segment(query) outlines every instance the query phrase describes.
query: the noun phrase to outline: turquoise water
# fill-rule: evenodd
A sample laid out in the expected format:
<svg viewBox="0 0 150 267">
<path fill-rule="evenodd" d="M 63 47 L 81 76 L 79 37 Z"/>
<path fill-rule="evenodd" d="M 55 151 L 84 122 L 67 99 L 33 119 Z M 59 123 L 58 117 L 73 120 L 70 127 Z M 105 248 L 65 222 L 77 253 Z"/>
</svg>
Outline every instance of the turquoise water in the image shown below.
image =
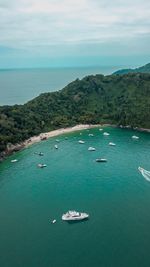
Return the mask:
<svg viewBox="0 0 150 267">
<path fill-rule="evenodd" d="M 130 130 L 106 128 L 110 135 L 105 137 L 98 129 L 90 129 L 94 136 L 88 136 L 89 132 L 86 130 L 82 131 L 82 135 L 78 132 L 59 137 L 58 150 L 54 149 L 55 138 L 36 144 L 10 157 L 0 165 L 0 266 L 5 267 L 94 267 L 150 267 L 150 261 L 149 247 L 150 241 L 150 185 L 137 170 L 139 165 L 150 171 L 150 135 L 146 133 L 137 133 Z M 70 224 L 61 220 L 62 214 L 70 209 L 84 211 L 90 214 L 90 220 L 78 223 Z M 95 163 L 96 157 L 107 157 L 108 163 Z M 41 169 L 37 168 L 37 163 L 45 163 L 48 167 Z M 130 138 L 134 133 L 141 138 L 137 141 Z M 96 152 L 87 151 L 89 146 L 95 146 Z M 33 153 L 40 151 L 44 153 L 43 158 Z M 116 142 L 116 147 L 109 146 L 108 142 Z M 82 145 L 77 142 L 81 139 L 87 141 Z M 15 158 L 19 161 L 13 164 L 9 161 Z M 50 224 L 53 219 L 57 220 L 56 224 Z"/>
<path fill-rule="evenodd" d="M 82 78 L 87 75 L 96 74 L 110 74 L 118 69 L 119 67 L 112 66 L 114 67 L 103 67 L 67 68 L 43 69 L 31 69 L 9 70 L 0 70 L 0 105 L 22 104 L 28 101 L 37 96 L 41 93 L 46 92 L 56 91 L 61 89 L 69 83 L 78 78 Z"/>
</svg>

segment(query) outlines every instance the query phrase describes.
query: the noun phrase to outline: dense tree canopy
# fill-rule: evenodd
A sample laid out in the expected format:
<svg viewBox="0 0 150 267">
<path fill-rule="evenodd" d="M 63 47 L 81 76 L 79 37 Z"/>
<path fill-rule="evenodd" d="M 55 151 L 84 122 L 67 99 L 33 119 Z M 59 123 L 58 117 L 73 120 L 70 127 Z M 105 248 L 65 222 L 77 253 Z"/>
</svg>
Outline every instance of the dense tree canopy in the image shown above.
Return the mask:
<svg viewBox="0 0 150 267">
<path fill-rule="evenodd" d="M 72 126 L 79 123 L 107 123 L 119 125 L 129 125 L 132 127 L 139 127 L 150 128 L 150 74 L 138 73 L 129 73 L 131 74 L 106 76 L 100 75 L 90 76 L 86 77 L 81 80 L 77 79 L 58 92 L 44 93 L 34 99 L 23 105 L 5 106 L 0 106 L 0 152 L 6 149 L 6 148 L 9 143 L 14 144 L 22 141 L 34 135 L 47 131 L 63 127 Z"/>
</svg>

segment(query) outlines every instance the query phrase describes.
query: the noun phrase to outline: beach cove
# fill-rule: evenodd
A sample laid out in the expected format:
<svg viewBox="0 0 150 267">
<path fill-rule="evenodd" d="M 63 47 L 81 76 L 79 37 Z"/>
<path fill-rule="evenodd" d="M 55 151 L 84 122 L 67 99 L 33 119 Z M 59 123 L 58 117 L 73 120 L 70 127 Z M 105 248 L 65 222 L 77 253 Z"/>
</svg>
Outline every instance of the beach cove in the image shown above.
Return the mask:
<svg viewBox="0 0 150 267">
<path fill-rule="evenodd" d="M 150 197 L 150 184 L 142 177 L 137 168 L 141 166 L 149 171 L 149 153 L 150 137 L 148 133 L 138 131 L 139 140 L 133 140 L 132 136 L 136 132 L 129 129 L 122 129 L 106 127 L 104 131 L 108 132 L 110 136 L 104 136 L 98 127 L 63 134 L 58 137 L 52 137 L 42 142 L 38 142 L 21 151 L 7 158 L 0 166 L 0 208 L 1 212 L 0 229 L 0 248 L 1 254 L 0 265 L 15 267 L 20 265 L 24 267 L 50 266 L 67 267 L 73 266 L 75 261 L 77 267 L 83 266 L 94 267 L 104 266 L 108 267 L 124 266 L 141 267 L 141 263 L 144 267 L 149 265 L 149 245 L 150 240 L 149 229 L 150 216 L 148 212 Z M 73 224 L 64 223 L 61 219 L 62 213 L 72 209 L 87 212 L 90 216 L 89 221 Z M 104 157 L 108 160 L 105 164 L 95 162 L 96 157 Z M 46 164 L 47 168 L 41 169 L 36 166 L 40 163 Z M 97 151 L 91 152 L 87 151 L 89 146 L 95 147 Z M 115 147 L 108 146 L 110 141 L 116 143 Z M 10 163 L 15 157 L 19 161 L 15 163 Z M 36 152 L 43 152 L 43 157 L 39 156 Z M 53 219 L 57 220 L 56 224 L 50 224 Z M 78 140 L 83 140 L 85 144 L 79 144 Z M 143 252 L 145 256 L 143 264 Z M 55 149 L 55 144 L 59 146 Z"/>
</svg>

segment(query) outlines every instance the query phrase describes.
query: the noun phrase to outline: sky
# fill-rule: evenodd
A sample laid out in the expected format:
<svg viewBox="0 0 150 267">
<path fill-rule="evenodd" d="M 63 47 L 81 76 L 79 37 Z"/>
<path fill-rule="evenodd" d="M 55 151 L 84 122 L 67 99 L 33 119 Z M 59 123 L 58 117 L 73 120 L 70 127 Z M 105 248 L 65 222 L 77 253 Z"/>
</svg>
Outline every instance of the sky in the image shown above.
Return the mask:
<svg viewBox="0 0 150 267">
<path fill-rule="evenodd" d="M 150 62 L 150 0 L 112 0 L 20 0 L 0 0 L 0 68 L 46 67 L 102 66 L 139 66 Z"/>
</svg>

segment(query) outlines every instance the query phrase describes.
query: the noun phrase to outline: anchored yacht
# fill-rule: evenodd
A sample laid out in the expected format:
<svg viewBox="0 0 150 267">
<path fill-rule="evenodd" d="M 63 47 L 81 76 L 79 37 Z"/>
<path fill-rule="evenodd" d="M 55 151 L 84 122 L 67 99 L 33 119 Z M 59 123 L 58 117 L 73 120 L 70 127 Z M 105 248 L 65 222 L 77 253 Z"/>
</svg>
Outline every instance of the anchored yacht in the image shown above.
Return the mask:
<svg viewBox="0 0 150 267">
<path fill-rule="evenodd" d="M 39 168 L 43 168 L 48 166 L 45 164 L 39 164 L 37 165 Z"/>
<path fill-rule="evenodd" d="M 68 221 L 83 220 L 89 218 L 89 214 L 80 212 L 72 211 L 68 211 L 68 212 L 62 215 L 62 220 L 67 221 Z"/>
<path fill-rule="evenodd" d="M 139 139 L 139 137 L 135 135 L 134 136 L 133 134 L 132 139 Z"/>
<path fill-rule="evenodd" d="M 104 136 L 108 136 L 111 135 L 107 132 L 104 132 L 103 134 Z"/>
<path fill-rule="evenodd" d="M 10 160 L 12 161 L 10 162 L 14 163 L 18 161 L 17 159 Z"/>
<path fill-rule="evenodd" d="M 89 146 L 88 151 L 94 151 L 97 150 L 93 147 L 90 147 Z"/>
<path fill-rule="evenodd" d="M 109 142 L 109 145 L 112 146 L 116 146 L 116 144 L 112 142 Z"/>
<path fill-rule="evenodd" d="M 86 142 L 82 140 L 77 141 L 81 144 L 84 144 Z"/>
</svg>

